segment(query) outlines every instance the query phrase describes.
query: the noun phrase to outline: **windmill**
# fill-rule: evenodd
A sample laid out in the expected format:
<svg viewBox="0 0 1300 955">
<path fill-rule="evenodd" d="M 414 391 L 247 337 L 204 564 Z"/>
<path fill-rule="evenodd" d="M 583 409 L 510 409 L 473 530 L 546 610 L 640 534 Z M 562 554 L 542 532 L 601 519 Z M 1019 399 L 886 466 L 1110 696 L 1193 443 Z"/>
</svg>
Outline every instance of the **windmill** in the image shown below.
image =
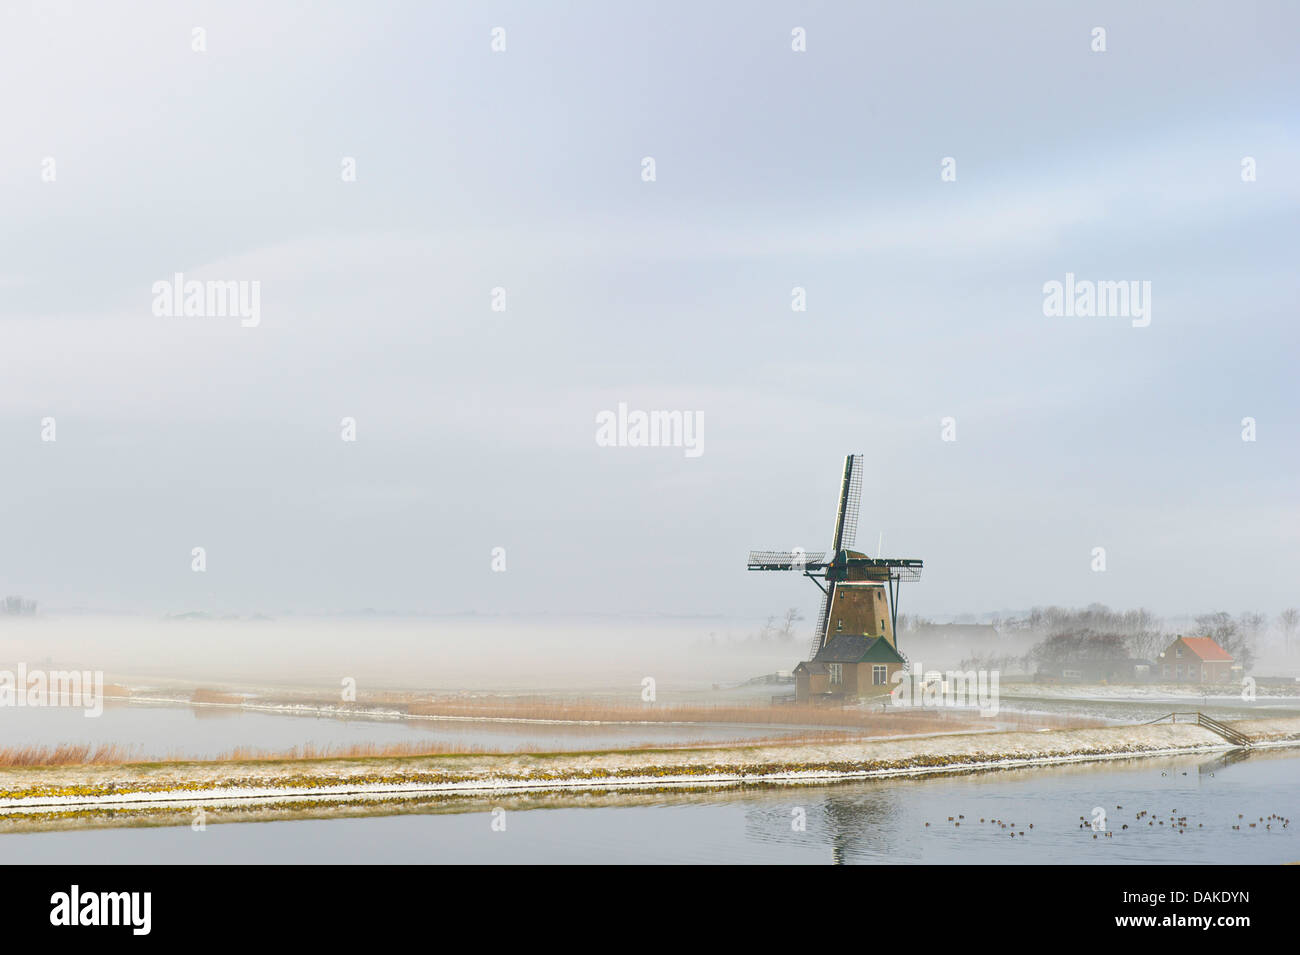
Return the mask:
<svg viewBox="0 0 1300 955">
<path fill-rule="evenodd" d="M 799 572 L 813 581 L 823 592 L 823 599 L 812 639 L 809 659 L 813 658 L 836 632 L 882 635 L 897 651 L 896 632 L 898 594 L 902 581 L 919 581 L 923 564 L 921 559 L 872 558 L 852 548 L 855 542 L 862 490 L 863 455 L 857 454 L 846 457 L 829 561 L 826 552 L 782 551 L 750 551 L 747 570 Z"/>
</svg>

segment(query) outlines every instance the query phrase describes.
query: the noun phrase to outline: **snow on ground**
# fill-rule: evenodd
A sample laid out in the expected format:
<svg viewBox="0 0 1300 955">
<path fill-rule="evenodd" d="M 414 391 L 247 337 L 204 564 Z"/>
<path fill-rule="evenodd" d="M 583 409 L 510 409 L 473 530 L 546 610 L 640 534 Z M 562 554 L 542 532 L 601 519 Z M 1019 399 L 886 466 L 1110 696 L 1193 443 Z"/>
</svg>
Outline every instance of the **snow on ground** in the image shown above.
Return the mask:
<svg viewBox="0 0 1300 955">
<path fill-rule="evenodd" d="M 133 809 L 174 810 L 189 806 L 271 806 L 293 802 L 379 800 L 416 796 L 571 790 L 604 790 L 677 785 L 731 785 L 743 782 L 821 782 L 832 779 L 939 772 L 1229 749 L 1224 739 L 1193 723 L 1070 730 L 934 736 L 825 743 L 768 744 L 688 750 L 313 760 L 270 763 L 183 763 L 0 770 L 0 815 L 18 821 L 90 813 L 98 824 L 130 823 L 129 815 L 114 817 L 112 812 Z M 1269 719 L 1234 724 L 1265 746 L 1300 745 L 1300 719 Z"/>
<path fill-rule="evenodd" d="M 1026 682 L 1006 682 L 1001 688 L 1004 695 L 1053 699 L 1105 700 L 1145 702 L 1162 701 L 1184 703 L 1205 700 L 1232 702 L 1242 702 L 1242 688 L 1235 684 L 1219 686 L 1164 684 L 1045 684 Z M 1293 688 L 1265 686 L 1255 687 L 1256 698 L 1279 702 L 1294 701 L 1300 705 L 1300 684 Z"/>
</svg>

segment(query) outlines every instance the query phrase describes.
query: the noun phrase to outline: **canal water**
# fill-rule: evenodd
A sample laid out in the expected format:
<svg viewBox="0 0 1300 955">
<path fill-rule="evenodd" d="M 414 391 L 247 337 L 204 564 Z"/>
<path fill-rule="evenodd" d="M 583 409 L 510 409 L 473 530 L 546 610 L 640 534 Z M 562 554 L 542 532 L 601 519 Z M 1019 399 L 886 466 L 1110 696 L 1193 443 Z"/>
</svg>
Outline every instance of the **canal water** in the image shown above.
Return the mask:
<svg viewBox="0 0 1300 955">
<path fill-rule="evenodd" d="M 520 863 L 987 863 L 1002 864 L 1279 863 L 1300 861 L 1300 753 L 1262 750 L 1243 756 L 1155 758 L 865 782 L 633 796 L 628 806 L 510 809 L 495 817 L 489 802 L 455 813 L 431 803 L 424 812 L 360 818 L 209 825 L 200 832 L 188 826 L 0 835 L 0 848 L 10 863 Z M 1104 813 L 1103 831 L 1091 826 Z"/>
<path fill-rule="evenodd" d="M 385 719 L 272 713 L 231 707 L 108 703 L 99 717 L 88 718 L 75 707 L 0 708 L 0 747 L 55 746 L 62 744 L 113 744 L 141 758 L 213 758 L 244 746 L 267 752 L 281 752 L 305 746 L 339 748 L 363 744 L 403 744 L 511 751 L 523 748 L 551 751 L 572 751 L 627 746 L 777 738 L 825 732 L 827 728 L 746 724 L 682 724 L 676 723 L 592 724 L 471 720 Z"/>
</svg>

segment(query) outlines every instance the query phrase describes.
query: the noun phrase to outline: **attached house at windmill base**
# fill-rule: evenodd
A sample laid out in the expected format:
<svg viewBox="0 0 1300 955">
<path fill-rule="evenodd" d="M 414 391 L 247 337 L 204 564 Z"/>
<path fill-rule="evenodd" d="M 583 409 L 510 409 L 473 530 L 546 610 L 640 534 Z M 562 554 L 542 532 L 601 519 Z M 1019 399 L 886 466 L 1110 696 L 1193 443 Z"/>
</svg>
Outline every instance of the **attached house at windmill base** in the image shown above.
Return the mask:
<svg viewBox="0 0 1300 955">
<path fill-rule="evenodd" d="M 903 659 L 888 639 L 882 636 L 843 633 L 832 637 L 816 654 L 812 660 L 799 663 L 793 671 L 796 682 L 796 700 L 803 702 L 818 698 L 843 696 L 850 697 L 888 693 L 892 687 L 894 675 L 906 667 Z"/>
</svg>

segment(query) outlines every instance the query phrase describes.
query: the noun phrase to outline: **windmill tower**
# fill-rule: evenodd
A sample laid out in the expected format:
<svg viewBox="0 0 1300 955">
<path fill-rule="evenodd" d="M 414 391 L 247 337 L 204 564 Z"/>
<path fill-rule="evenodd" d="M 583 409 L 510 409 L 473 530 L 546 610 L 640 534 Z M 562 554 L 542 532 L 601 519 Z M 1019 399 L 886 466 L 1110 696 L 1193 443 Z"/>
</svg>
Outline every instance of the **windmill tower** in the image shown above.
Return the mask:
<svg viewBox="0 0 1300 955">
<path fill-rule="evenodd" d="M 920 559 L 872 558 L 854 549 L 862 489 L 863 455 L 846 456 L 829 561 L 826 552 L 780 551 L 750 551 L 747 570 L 799 572 L 813 581 L 824 594 L 810 648 L 809 660 L 837 633 L 861 634 L 883 637 L 897 650 L 896 627 L 898 594 L 902 581 L 919 581 L 923 564 Z"/>
</svg>

